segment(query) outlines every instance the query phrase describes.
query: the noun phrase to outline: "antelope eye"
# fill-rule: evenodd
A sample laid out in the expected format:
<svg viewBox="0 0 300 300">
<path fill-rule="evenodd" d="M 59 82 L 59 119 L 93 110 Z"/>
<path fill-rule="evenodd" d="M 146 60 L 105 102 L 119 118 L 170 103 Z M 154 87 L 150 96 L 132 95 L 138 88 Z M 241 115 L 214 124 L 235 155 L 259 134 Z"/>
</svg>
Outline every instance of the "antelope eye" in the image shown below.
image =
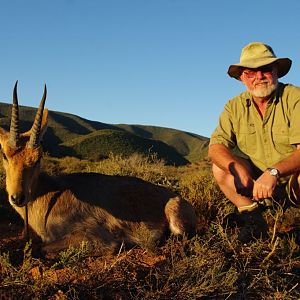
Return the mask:
<svg viewBox="0 0 300 300">
<path fill-rule="evenodd" d="M 5 154 L 3 152 L 2 155 L 3 159 L 7 161 L 7 158 Z"/>
<path fill-rule="evenodd" d="M 3 159 L 7 161 L 7 157 L 1 148 L 0 152 L 2 156 Z"/>
</svg>

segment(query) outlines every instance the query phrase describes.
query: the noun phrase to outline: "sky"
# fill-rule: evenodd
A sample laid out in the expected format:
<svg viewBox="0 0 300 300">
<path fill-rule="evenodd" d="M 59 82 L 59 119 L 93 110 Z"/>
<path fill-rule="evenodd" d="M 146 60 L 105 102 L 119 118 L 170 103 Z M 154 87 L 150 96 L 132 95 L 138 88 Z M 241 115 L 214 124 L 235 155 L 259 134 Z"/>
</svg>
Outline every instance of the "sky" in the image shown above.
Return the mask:
<svg viewBox="0 0 300 300">
<path fill-rule="evenodd" d="M 37 107 L 42 96 L 44 84 L 47 84 L 48 94 L 46 105 L 50 110 L 74 114 L 86 119 L 111 124 L 134 124 L 160 126 L 186 131 L 209 137 L 217 124 L 219 115 L 227 101 L 244 90 L 242 83 L 227 76 L 228 66 L 239 62 L 241 50 L 248 43 L 258 41 L 270 44 L 278 57 L 288 57 L 293 60 L 292 70 L 280 81 L 300 85 L 300 33 L 299 26 L 300 0 L 254 0 L 250 1 L 232 0 L 53 0 L 0 0 L 0 102 L 11 103 L 13 86 L 18 79 L 18 96 L 20 105 Z"/>
</svg>

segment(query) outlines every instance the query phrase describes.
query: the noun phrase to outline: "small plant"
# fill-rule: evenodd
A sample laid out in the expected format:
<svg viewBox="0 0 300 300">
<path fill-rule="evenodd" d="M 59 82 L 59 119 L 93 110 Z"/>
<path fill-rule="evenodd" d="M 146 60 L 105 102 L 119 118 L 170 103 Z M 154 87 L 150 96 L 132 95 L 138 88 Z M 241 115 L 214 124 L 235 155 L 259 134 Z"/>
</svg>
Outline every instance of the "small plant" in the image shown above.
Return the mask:
<svg viewBox="0 0 300 300">
<path fill-rule="evenodd" d="M 149 228 L 146 227 L 145 224 L 141 224 L 135 231 L 134 234 L 137 240 L 137 244 L 143 249 L 144 249 L 150 253 L 153 254 L 158 251 L 157 250 L 159 241 L 157 241 L 157 236 L 155 236 L 155 233 L 152 228 L 150 231 Z M 159 237 L 159 233 L 158 231 L 158 235 Z"/>
<path fill-rule="evenodd" d="M 39 268 L 41 265 L 40 261 L 32 257 L 31 241 L 25 244 L 23 252 L 23 259 L 21 265 L 15 265 L 12 261 L 9 253 L 4 253 L 0 255 L 0 297 L 7 297 L 10 299 L 15 299 L 20 297 L 24 293 L 28 295 L 28 296 L 34 293 L 40 283 L 41 282 L 34 282 L 31 271 L 35 268 Z"/>
<path fill-rule="evenodd" d="M 156 297 L 160 299 L 199 299 L 206 297 L 214 296 L 214 299 L 221 299 L 222 295 L 232 293 L 236 291 L 235 283 L 238 277 L 236 270 L 228 265 L 225 255 L 207 243 L 205 243 L 197 237 L 191 240 L 184 239 L 179 241 L 175 238 L 170 239 L 166 246 L 162 248 L 167 259 L 164 266 L 149 273 L 145 280 L 148 286 L 139 287 L 138 292 L 139 298 L 151 299 Z"/>
<path fill-rule="evenodd" d="M 73 247 L 69 247 L 67 250 L 59 252 L 59 261 L 55 263 L 52 267 L 52 269 L 65 268 L 69 268 L 74 269 L 79 268 L 80 263 L 90 254 L 90 251 L 89 246 L 87 241 L 82 241 L 79 247 L 77 248 Z"/>
</svg>

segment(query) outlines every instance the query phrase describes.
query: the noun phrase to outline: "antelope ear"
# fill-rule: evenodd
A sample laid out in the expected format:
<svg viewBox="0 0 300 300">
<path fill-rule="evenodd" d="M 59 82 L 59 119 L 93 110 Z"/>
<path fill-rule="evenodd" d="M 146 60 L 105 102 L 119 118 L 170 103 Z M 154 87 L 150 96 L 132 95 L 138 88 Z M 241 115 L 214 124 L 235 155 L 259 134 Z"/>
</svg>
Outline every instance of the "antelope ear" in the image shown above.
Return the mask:
<svg viewBox="0 0 300 300">
<path fill-rule="evenodd" d="M 0 137 L 6 135 L 8 132 L 4 129 L 0 127 Z"/>
<path fill-rule="evenodd" d="M 4 129 L 0 127 L 0 150 L 2 147 L 2 145 L 5 139 L 6 141 L 9 133 Z M 6 135 L 6 139 L 5 137 Z"/>
<path fill-rule="evenodd" d="M 43 116 L 42 117 L 40 133 L 39 137 L 39 141 L 41 141 L 47 129 L 48 121 L 48 110 L 46 107 L 43 112 Z M 26 132 L 21 134 L 22 136 L 26 137 L 30 137 L 32 128 Z M 1 131 L 0 134 L 1 136 Z"/>
</svg>

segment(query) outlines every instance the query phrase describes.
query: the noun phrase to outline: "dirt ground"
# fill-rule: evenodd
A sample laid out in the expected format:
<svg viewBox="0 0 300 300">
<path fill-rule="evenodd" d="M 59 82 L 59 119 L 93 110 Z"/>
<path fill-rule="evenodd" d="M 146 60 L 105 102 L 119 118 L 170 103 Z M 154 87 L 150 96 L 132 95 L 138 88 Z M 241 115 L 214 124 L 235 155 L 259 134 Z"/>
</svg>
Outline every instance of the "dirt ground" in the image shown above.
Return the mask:
<svg viewBox="0 0 300 300">
<path fill-rule="evenodd" d="M 5 204 L 0 206 L 0 253 L 9 252 L 18 252 L 18 249 L 23 249 L 25 244 L 25 240 L 23 238 L 23 227 L 24 227 L 22 219 L 7 205 Z"/>
</svg>

